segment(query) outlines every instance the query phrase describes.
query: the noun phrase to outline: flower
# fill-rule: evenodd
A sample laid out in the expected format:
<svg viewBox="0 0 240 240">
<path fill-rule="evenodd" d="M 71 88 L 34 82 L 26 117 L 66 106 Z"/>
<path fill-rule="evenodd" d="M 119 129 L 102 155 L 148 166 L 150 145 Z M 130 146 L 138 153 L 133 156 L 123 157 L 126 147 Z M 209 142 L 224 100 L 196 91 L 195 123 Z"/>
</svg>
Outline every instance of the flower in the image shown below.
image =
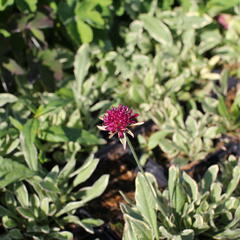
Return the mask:
<svg viewBox="0 0 240 240">
<path fill-rule="evenodd" d="M 97 127 L 101 130 L 110 132 L 109 133 L 109 138 L 110 138 L 117 133 L 120 140 L 123 144 L 125 149 L 126 141 L 126 137 L 125 133 L 127 133 L 134 137 L 133 133 L 127 128 L 130 127 L 140 125 L 144 123 L 142 122 L 137 122 L 136 118 L 140 115 L 132 112 L 134 111 L 127 106 L 125 106 L 120 104 L 118 107 L 114 107 L 106 112 L 103 117 L 100 117 L 101 120 L 103 120 L 103 125 Z"/>
<path fill-rule="evenodd" d="M 217 19 L 218 23 L 224 27 L 224 29 L 228 29 L 229 28 L 229 24 L 231 20 L 232 16 L 231 18 L 231 15 L 227 14 L 221 14 L 217 16 Z"/>
</svg>

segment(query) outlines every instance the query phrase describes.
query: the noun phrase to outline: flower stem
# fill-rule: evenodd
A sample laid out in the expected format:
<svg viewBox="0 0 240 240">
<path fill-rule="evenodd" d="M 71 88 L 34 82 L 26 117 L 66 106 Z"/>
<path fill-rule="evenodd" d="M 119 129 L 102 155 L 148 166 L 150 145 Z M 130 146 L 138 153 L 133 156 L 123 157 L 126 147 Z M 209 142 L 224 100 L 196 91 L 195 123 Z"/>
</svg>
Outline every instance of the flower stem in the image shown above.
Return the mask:
<svg viewBox="0 0 240 240">
<path fill-rule="evenodd" d="M 134 159 L 137 164 L 137 165 L 145 180 L 149 186 L 151 190 L 154 197 L 157 198 L 157 195 L 154 189 L 153 188 L 152 184 L 150 183 L 148 178 L 147 178 L 145 173 L 141 165 L 139 160 L 133 147 L 131 142 L 127 136 L 126 135 L 126 139 L 129 147 L 133 155 Z"/>
<path fill-rule="evenodd" d="M 142 167 L 135 151 L 133 147 L 131 142 L 127 136 L 126 135 L 126 139 L 129 147 L 133 155 L 134 159 L 137 164 L 138 167 L 146 182 L 148 186 L 151 190 L 151 192 L 156 201 L 156 203 L 158 202 L 157 195 L 157 194 L 154 188 L 147 177 Z M 158 238 L 158 233 L 156 230 L 154 239 L 157 239 L 158 240 L 159 236 Z"/>
</svg>

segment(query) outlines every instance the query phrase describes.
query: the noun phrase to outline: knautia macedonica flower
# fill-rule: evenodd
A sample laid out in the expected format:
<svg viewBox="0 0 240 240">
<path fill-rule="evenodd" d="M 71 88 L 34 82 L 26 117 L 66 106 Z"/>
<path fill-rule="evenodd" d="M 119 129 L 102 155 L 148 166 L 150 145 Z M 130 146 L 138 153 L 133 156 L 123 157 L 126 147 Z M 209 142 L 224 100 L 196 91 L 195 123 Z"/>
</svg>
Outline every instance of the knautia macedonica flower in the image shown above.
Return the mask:
<svg viewBox="0 0 240 240">
<path fill-rule="evenodd" d="M 217 16 L 217 19 L 218 23 L 224 27 L 224 29 L 228 29 L 229 28 L 229 24 L 232 18 L 232 16 L 228 14 L 221 14 Z"/>
<path fill-rule="evenodd" d="M 140 125 L 144 123 L 142 122 L 137 122 L 136 118 L 140 115 L 137 114 L 132 112 L 134 111 L 128 107 L 123 105 L 119 105 L 118 107 L 114 107 L 106 112 L 103 117 L 100 117 L 101 120 L 103 120 L 103 125 L 97 127 L 101 130 L 110 132 L 109 133 L 109 137 L 110 139 L 113 135 L 118 134 L 118 136 L 125 149 L 126 143 L 126 133 L 130 134 L 133 138 L 134 136 L 133 134 L 128 127 L 130 127 Z"/>
</svg>

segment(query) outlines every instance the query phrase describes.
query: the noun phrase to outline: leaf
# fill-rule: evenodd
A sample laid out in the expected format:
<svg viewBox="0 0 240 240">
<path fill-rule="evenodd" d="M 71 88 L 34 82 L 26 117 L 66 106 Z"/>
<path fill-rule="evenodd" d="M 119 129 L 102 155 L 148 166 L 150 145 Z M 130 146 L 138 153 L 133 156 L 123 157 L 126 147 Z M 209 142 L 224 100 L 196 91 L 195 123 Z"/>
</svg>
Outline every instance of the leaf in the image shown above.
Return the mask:
<svg viewBox="0 0 240 240">
<path fill-rule="evenodd" d="M 13 229 L 11 229 L 8 234 L 11 238 L 15 240 L 16 238 L 16 240 L 19 239 L 20 240 L 24 238 L 23 235 L 19 229 L 15 228 Z"/>
<path fill-rule="evenodd" d="M 240 235 L 240 230 L 238 227 L 237 229 L 231 230 L 232 229 L 227 229 L 224 231 L 218 234 L 213 236 L 214 239 L 221 240 L 231 239 L 234 240 L 232 239 L 238 240 Z"/>
<path fill-rule="evenodd" d="M 17 207 L 16 209 L 20 214 L 21 215 L 25 218 L 29 220 L 30 220 L 30 221 L 35 219 L 35 217 L 32 211 L 33 210 L 31 210 L 28 208 L 21 207 Z"/>
<path fill-rule="evenodd" d="M 38 0 L 15 0 L 17 6 L 22 12 L 27 13 L 31 12 L 35 12 L 37 8 L 37 4 Z"/>
<path fill-rule="evenodd" d="M 75 155 L 76 155 L 76 151 L 74 151 L 71 156 L 70 161 L 69 159 L 67 163 L 64 167 L 60 172 L 58 177 L 59 181 L 59 182 L 67 180 L 70 178 L 69 176 L 74 169 L 76 164 L 76 160 Z"/>
<path fill-rule="evenodd" d="M 86 187 L 81 189 L 78 193 L 74 194 L 77 199 L 82 198 L 82 200 L 81 201 L 77 201 L 71 202 L 69 203 L 58 212 L 57 213 L 56 215 L 57 217 L 70 212 L 85 205 L 87 202 L 99 196 L 103 193 L 107 186 L 109 178 L 109 175 L 103 175 L 90 187 Z"/>
<path fill-rule="evenodd" d="M 127 214 L 124 214 L 125 225 L 124 228 L 124 234 L 123 239 L 126 240 L 139 240 L 137 239 L 146 240 L 153 239 L 152 236 L 152 232 L 148 225 L 143 221 L 141 221 L 138 219 L 134 218 L 131 216 Z"/>
<path fill-rule="evenodd" d="M 18 99 L 17 97 L 12 94 L 8 93 L 1 93 L 0 96 L 0 107 L 1 107 L 8 103 L 13 103 L 17 101 Z"/>
<path fill-rule="evenodd" d="M 50 232 L 49 237 L 51 237 L 51 239 L 64 240 L 72 240 L 73 238 L 73 234 L 71 232 L 65 231 L 60 231 L 62 232 L 57 232 L 51 233 Z"/>
<path fill-rule="evenodd" d="M 169 170 L 169 178 L 168 182 L 169 194 L 169 198 L 171 202 L 172 207 L 176 210 L 175 211 L 181 215 L 182 210 L 186 200 L 186 194 L 180 181 L 180 173 L 179 169 L 174 166 L 171 166 Z"/>
<path fill-rule="evenodd" d="M 220 115 L 224 117 L 228 120 L 232 119 L 231 118 L 231 115 L 228 110 L 223 97 L 221 96 L 217 97 L 219 98 L 218 100 L 218 104 L 217 109 L 218 107 L 218 113 L 219 111 Z"/>
<path fill-rule="evenodd" d="M 162 139 L 161 140 L 159 143 L 160 148 L 165 152 L 171 155 L 176 155 L 178 152 L 178 150 L 174 143 L 168 139 L 164 139 L 166 138 Z"/>
<path fill-rule="evenodd" d="M 230 197 L 231 195 L 239 184 L 240 178 L 240 166 L 236 166 L 233 170 L 233 175 L 231 180 L 227 188 L 226 193 L 226 198 Z"/>
<path fill-rule="evenodd" d="M 83 129 L 81 133 L 81 137 L 79 139 L 80 144 L 81 144 L 85 146 L 89 146 L 96 145 L 100 144 L 101 140 L 96 135 L 91 133 L 88 131 Z"/>
<path fill-rule="evenodd" d="M 26 162 L 30 169 L 34 170 L 38 170 L 38 157 L 37 150 L 34 144 L 35 138 L 36 136 L 39 123 L 37 120 L 33 119 L 32 120 L 28 120 L 26 124 L 24 125 L 23 130 L 20 135 L 20 138 L 21 146 L 25 159 Z"/>
<path fill-rule="evenodd" d="M 78 174 L 75 178 L 73 182 L 73 186 L 75 187 L 87 180 L 92 174 L 96 168 L 99 162 L 99 159 L 97 159 L 90 157 L 83 165 L 78 171 L 73 174 Z"/>
<path fill-rule="evenodd" d="M 22 207 L 28 207 L 29 205 L 29 200 L 28 191 L 26 187 L 23 183 L 19 183 L 17 184 L 16 184 L 14 188 L 15 194 Z"/>
<path fill-rule="evenodd" d="M 6 38 L 7 38 L 11 36 L 10 32 L 8 32 L 8 31 L 4 29 L 0 29 L 0 34 L 1 34 Z M 0 9 L 0 11 L 1 11 L 1 10 Z"/>
<path fill-rule="evenodd" d="M 66 213 L 70 213 L 70 212 L 79 208 L 83 206 L 84 206 L 84 202 L 82 201 L 73 201 L 75 202 L 71 202 L 65 205 L 60 211 L 56 213 L 56 217 L 58 217 Z"/>
<path fill-rule="evenodd" d="M 48 128 L 44 130 L 42 130 L 39 136 L 40 138 L 49 142 L 73 142 L 77 141 L 80 136 L 80 129 L 73 128 L 69 128 L 64 126 L 60 126 L 59 125 L 55 126 L 51 126 Z"/>
<path fill-rule="evenodd" d="M 202 187 L 202 191 L 203 193 L 210 190 L 210 188 L 212 184 L 216 180 L 219 169 L 218 165 L 214 165 L 210 167 L 209 167 L 205 174 L 204 175 L 204 176 L 201 182 Z"/>
<path fill-rule="evenodd" d="M 59 193 L 60 191 L 56 185 L 55 187 L 55 184 L 49 181 L 45 180 L 43 181 L 41 181 L 40 184 L 41 188 L 46 191 L 48 192 Z"/>
<path fill-rule="evenodd" d="M 214 16 L 227 10 L 234 7 L 234 6 L 238 6 L 239 2 L 239 0 L 227 0 L 229 1 L 221 0 L 209 0 L 211 1 L 207 1 L 206 7 L 206 11 L 212 16 Z"/>
<path fill-rule="evenodd" d="M 49 198 L 46 197 L 42 199 L 40 203 L 40 207 L 43 212 L 46 216 L 49 214 Z"/>
<path fill-rule="evenodd" d="M 170 131 L 165 130 L 162 130 L 158 131 L 152 134 L 149 139 L 148 142 L 148 148 L 151 149 L 155 148 L 160 142 L 161 140 L 167 136 L 170 132 Z"/>
<path fill-rule="evenodd" d="M 158 239 L 158 234 L 157 217 L 155 207 L 156 209 L 156 201 L 151 189 L 150 188 L 144 177 L 141 173 L 138 173 L 136 180 L 136 194 L 135 192 L 136 205 L 139 210 L 144 218 L 151 227 L 155 236 L 156 239 Z"/>
<path fill-rule="evenodd" d="M 16 221 L 14 219 L 9 217 L 5 215 L 5 216 L 2 217 L 2 223 L 4 227 L 5 228 L 9 229 L 10 228 L 16 227 L 17 225 Z"/>
<path fill-rule="evenodd" d="M 1 0 L 0 3 L 0 11 L 2 11 L 6 8 L 14 3 L 14 0 Z"/>
<path fill-rule="evenodd" d="M 182 240 L 194 240 L 195 238 L 194 230 L 190 229 L 185 229 L 181 234 L 181 236 Z"/>
<path fill-rule="evenodd" d="M 204 136 L 204 137 L 211 138 L 209 139 L 217 138 L 218 136 L 219 130 L 219 126 L 212 126 L 207 128 L 205 133 Z"/>
<path fill-rule="evenodd" d="M 80 199 L 79 198 L 81 197 L 82 198 L 81 202 L 85 203 L 84 204 L 101 195 L 105 190 L 108 184 L 109 179 L 109 175 L 105 174 L 101 176 L 92 186 L 83 188 L 77 193 L 76 194 L 76 198 Z"/>
<path fill-rule="evenodd" d="M 90 26 L 81 20 L 82 19 L 77 18 L 77 23 L 76 21 L 77 27 L 77 29 L 80 35 L 80 36 L 82 43 L 88 43 L 92 42 L 93 38 L 93 32 Z"/>
<path fill-rule="evenodd" d="M 198 194 L 199 194 L 198 190 L 198 186 L 196 182 L 187 174 L 184 171 L 183 174 L 183 178 L 186 184 L 187 184 L 188 190 L 186 190 L 187 193 L 191 193 L 191 195 L 192 201 L 196 201 L 198 198 Z"/>
<path fill-rule="evenodd" d="M 161 20 L 156 18 L 149 15 L 144 14 L 140 16 L 140 18 L 143 22 L 144 23 L 144 27 L 148 32 L 153 39 L 154 39 L 165 46 L 171 46 L 173 43 L 173 41 L 171 33 L 169 29 Z"/>
<path fill-rule="evenodd" d="M 84 44 L 78 49 L 74 62 L 74 73 L 76 81 L 76 93 L 80 95 L 83 93 L 82 88 L 85 77 L 87 76 L 90 65 L 90 56 L 89 58 L 90 50 L 89 45 L 85 44 Z"/>
<path fill-rule="evenodd" d="M 6 63 L 3 63 L 3 66 L 13 74 L 16 75 L 21 75 L 25 74 L 25 72 L 23 68 L 18 64 L 17 63 L 15 60 L 11 59 L 8 59 L 10 60 Z"/>
<path fill-rule="evenodd" d="M 14 182 L 22 180 L 29 178 L 35 174 L 35 172 L 31 170 L 24 165 L 10 159 L 7 159 L 0 157 L 0 188 L 6 187 L 8 185 Z"/>
<path fill-rule="evenodd" d="M 78 225 L 85 229 L 88 232 L 92 234 L 94 234 L 94 227 L 98 227 L 102 225 L 105 222 L 101 221 L 103 220 L 97 219 L 88 218 L 80 220 L 77 216 L 69 215 L 65 217 L 62 219 L 68 223 L 73 223 Z"/>
</svg>

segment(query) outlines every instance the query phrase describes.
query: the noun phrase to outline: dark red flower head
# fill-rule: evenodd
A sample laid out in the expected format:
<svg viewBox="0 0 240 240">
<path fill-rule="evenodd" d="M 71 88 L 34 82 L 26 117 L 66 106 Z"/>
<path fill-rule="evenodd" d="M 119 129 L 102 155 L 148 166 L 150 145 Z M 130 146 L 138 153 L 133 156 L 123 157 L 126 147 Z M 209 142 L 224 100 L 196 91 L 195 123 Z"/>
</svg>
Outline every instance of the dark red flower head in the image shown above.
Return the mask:
<svg viewBox="0 0 240 240">
<path fill-rule="evenodd" d="M 142 125 L 142 122 L 137 122 L 136 118 L 138 117 L 138 114 L 132 112 L 134 111 L 129 108 L 129 107 L 122 105 L 117 106 L 119 107 L 114 107 L 106 112 L 102 118 L 100 118 L 104 121 L 102 126 L 98 126 L 98 128 L 105 131 L 109 131 L 110 137 L 117 133 L 119 138 L 124 138 L 126 132 L 133 136 L 133 133 L 127 128 L 130 126 Z"/>
</svg>

